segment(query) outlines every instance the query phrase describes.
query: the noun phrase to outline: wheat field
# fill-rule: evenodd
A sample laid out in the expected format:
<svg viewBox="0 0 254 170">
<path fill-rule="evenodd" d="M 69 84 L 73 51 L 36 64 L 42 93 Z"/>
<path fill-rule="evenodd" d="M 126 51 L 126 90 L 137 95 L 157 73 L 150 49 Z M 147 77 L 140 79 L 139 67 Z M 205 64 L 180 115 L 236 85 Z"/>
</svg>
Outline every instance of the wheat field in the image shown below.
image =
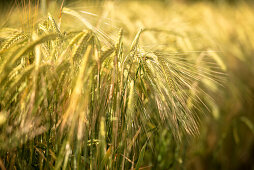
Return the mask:
<svg viewBox="0 0 254 170">
<path fill-rule="evenodd" d="M 205 1 L 71 1 L 16 0 L 12 3 L 2 5 L 0 22 L 0 169 L 7 169 L 167 169 L 253 169 L 254 133 L 254 82 L 253 78 L 254 74 L 254 3 L 242 1 L 232 3 L 219 1 L 213 2 Z"/>
</svg>

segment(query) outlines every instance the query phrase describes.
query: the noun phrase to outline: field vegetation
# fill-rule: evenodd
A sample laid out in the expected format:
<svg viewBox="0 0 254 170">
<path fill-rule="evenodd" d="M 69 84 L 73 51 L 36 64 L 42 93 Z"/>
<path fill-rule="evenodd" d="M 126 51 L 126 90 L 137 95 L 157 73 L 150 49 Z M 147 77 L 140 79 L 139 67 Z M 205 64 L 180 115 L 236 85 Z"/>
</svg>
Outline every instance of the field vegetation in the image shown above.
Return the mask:
<svg viewBox="0 0 254 170">
<path fill-rule="evenodd" d="M 18 1 L 2 10 L 0 24 L 0 169 L 7 169 L 198 169 L 253 169 L 254 147 L 254 79 L 254 57 L 254 6 L 249 2 L 239 1 L 232 4 L 220 1 L 213 2 L 167 1 L 125 1 L 67 2 L 25 1 Z"/>
</svg>

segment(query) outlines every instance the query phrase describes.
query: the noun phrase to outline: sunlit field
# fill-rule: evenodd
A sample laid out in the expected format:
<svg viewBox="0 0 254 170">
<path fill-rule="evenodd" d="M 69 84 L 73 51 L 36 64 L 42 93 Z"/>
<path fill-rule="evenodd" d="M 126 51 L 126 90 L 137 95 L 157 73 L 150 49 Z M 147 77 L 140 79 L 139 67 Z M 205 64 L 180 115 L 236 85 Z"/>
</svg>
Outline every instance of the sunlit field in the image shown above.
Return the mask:
<svg viewBox="0 0 254 170">
<path fill-rule="evenodd" d="M 254 169 L 254 16 L 254 3 L 242 1 L 166 1 L 127 1 L 122 0 L 104 1 L 16 0 L 1 4 L 0 21 L 0 169 L 107 169 L 133 169 L 137 170 L 170 169 L 222 170 L 227 169 Z"/>
</svg>

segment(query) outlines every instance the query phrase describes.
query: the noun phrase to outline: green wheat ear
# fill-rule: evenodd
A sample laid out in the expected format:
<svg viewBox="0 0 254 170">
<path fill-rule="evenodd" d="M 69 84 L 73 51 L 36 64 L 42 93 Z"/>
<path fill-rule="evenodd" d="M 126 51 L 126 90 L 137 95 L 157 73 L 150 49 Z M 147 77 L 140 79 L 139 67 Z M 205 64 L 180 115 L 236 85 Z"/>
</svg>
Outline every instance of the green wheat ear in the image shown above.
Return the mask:
<svg viewBox="0 0 254 170">
<path fill-rule="evenodd" d="M 48 13 L 48 17 L 54 32 L 59 33 L 57 34 L 61 35 L 60 29 L 56 23 L 54 19 L 50 13 Z"/>
<path fill-rule="evenodd" d="M 83 32 L 82 31 L 81 36 L 79 35 L 76 36 L 78 37 L 74 37 L 70 43 L 70 45 L 74 44 L 75 40 L 76 42 L 77 40 L 79 41 L 77 42 L 76 46 L 74 46 L 71 58 L 74 60 L 72 61 L 74 61 L 82 55 L 84 50 L 86 49 L 86 44 L 90 36 L 91 35 L 87 32 Z M 79 37 L 80 36 L 80 39 L 78 40 Z"/>
<path fill-rule="evenodd" d="M 15 34 L 9 38 L 8 37 L 6 41 L 4 41 L 4 42 L 0 52 L 0 54 L 2 50 L 3 51 L 13 46 L 18 43 L 22 42 L 28 39 L 28 35 L 23 32 L 15 32 L 17 33 L 13 33 Z"/>
</svg>

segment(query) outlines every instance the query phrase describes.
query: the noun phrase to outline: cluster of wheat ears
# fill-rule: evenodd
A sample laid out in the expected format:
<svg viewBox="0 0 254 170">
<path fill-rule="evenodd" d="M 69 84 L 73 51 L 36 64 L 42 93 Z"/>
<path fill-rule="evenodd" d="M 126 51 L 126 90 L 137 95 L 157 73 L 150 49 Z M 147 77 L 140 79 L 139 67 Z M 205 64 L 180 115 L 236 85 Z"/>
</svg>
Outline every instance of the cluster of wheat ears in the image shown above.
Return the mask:
<svg viewBox="0 0 254 170">
<path fill-rule="evenodd" d="M 28 24 L 29 28 L 23 29 L 1 26 L 0 31 L 0 143 L 1 152 L 0 167 L 11 169 L 35 168 L 46 169 L 137 169 L 147 166 L 151 168 L 154 165 L 144 164 L 146 152 L 152 152 L 155 147 L 154 135 L 162 132 L 166 129 L 171 149 L 173 153 L 172 162 L 180 162 L 177 149 L 181 142 L 199 133 L 200 116 L 205 112 L 216 106 L 212 97 L 208 94 L 215 89 L 222 86 L 225 76 L 226 66 L 215 50 L 206 48 L 199 43 L 193 46 L 188 32 L 184 27 L 178 28 L 166 29 L 159 27 L 147 27 L 143 25 L 135 34 L 132 39 L 124 40 L 129 30 L 124 26 L 117 30 L 118 34 L 112 35 L 87 20 L 82 11 L 64 7 L 60 7 L 61 18 L 56 18 L 49 13 L 35 22 Z M 157 37 L 167 44 L 156 48 L 149 48 L 142 42 L 149 40 L 157 42 Z M 66 23 L 62 22 L 66 16 L 81 24 L 77 29 L 75 24 Z M 127 26 L 131 19 L 123 19 Z M 196 46 L 200 51 L 190 52 Z M 215 46 L 208 37 L 207 42 Z M 214 117 L 218 116 L 215 108 Z"/>
</svg>

